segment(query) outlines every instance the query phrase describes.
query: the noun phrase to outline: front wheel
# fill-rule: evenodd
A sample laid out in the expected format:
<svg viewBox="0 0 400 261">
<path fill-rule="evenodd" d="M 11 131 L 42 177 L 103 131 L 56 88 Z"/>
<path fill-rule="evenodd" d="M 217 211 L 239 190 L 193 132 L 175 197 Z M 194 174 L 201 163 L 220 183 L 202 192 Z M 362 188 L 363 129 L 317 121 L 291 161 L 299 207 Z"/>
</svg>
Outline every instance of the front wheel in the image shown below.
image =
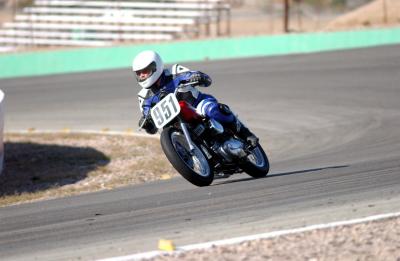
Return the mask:
<svg viewBox="0 0 400 261">
<path fill-rule="evenodd" d="M 197 186 L 207 186 L 212 183 L 214 176 L 213 171 L 209 164 L 207 159 L 199 147 L 194 144 L 194 151 L 190 152 L 189 146 L 183 133 L 179 130 L 169 126 L 162 131 L 160 139 L 162 148 L 168 160 L 179 173 L 188 181 Z"/>
<path fill-rule="evenodd" d="M 269 170 L 269 163 L 268 158 L 266 154 L 260 144 L 258 144 L 255 148 L 251 150 L 249 155 L 248 155 L 245 163 L 241 164 L 241 169 L 249 175 L 255 178 L 260 178 L 264 177 L 268 174 Z"/>
</svg>

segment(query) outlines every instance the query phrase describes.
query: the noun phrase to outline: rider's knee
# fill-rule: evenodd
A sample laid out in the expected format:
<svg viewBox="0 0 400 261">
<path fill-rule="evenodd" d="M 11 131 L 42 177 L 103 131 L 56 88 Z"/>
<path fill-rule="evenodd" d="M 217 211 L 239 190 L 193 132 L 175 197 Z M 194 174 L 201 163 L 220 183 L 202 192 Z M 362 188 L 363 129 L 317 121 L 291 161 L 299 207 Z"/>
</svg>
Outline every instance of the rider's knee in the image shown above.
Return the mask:
<svg viewBox="0 0 400 261">
<path fill-rule="evenodd" d="M 229 107 L 228 105 L 220 103 L 218 103 L 218 108 L 221 112 L 222 114 L 227 115 L 231 115 L 232 113 L 232 112 Z"/>
<path fill-rule="evenodd" d="M 210 106 L 210 108 L 208 111 L 208 115 L 209 117 L 214 119 L 221 123 L 224 123 L 231 122 L 234 120 L 234 116 L 227 105 L 216 103 L 212 106 Z"/>
</svg>

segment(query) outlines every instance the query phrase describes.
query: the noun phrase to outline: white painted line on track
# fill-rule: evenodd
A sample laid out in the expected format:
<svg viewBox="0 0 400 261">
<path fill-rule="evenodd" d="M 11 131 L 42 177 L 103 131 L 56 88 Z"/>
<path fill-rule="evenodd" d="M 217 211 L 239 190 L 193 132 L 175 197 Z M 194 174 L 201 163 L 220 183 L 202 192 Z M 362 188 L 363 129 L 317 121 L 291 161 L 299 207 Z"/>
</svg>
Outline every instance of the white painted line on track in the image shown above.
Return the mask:
<svg viewBox="0 0 400 261">
<path fill-rule="evenodd" d="M 165 251 L 152 251 L 129 255 L 109 258 L 97 260 L 100 261 L 119 261 L 138 260 L 146 258 L 150 258 L 155 257 L 160 255 L 171 254 L 178 254 L 186 251 L 202 249 L 206 249 L 210 248 L 214 246 L 220 246 L 236 244 L 248 241 L 260 239 L 266 239 L 285 235 L 305 232 L 318 229 L 323 229 L 336 227 L 341 226 L 357 224 L 366 222 L 377 221 L 377 220 L 391 218 L 400 216 L 400 212 L 393 212 L 395 213 L 390 213 L 371 216 L 363 218 L 334 222 L 323 224 L 318 224 L 299 228 L 284 230 L 276 231 L 265 233 L 246 236 L 222 240 L 213 241 L 202 243 L 183 246 L 177 248 L 177 250 L 169 252 Z"/>
</svg>

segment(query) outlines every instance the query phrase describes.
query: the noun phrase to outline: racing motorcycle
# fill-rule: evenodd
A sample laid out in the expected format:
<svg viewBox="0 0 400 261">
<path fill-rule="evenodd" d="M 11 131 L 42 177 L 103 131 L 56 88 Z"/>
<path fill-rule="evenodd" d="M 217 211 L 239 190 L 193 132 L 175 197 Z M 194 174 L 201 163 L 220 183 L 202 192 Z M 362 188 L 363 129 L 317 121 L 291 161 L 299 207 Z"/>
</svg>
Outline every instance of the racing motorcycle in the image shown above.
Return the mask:
<svg viewBox="0 0 400 261">
<path fill-rule="evenodd" d="M 150 111 L 150 116 L 157 128 L 162 130 L 160 138 L 162 149 L 172 166 L 188 181 L 197 186 L 208 186 L 213 182 L 214 178 L 221 177 L 228 177 L 233 174 L 244 172 L 255 178 L 265 177 L 269 171 L 269 162 L 266 154 L 259 143 L 253 148 L 229 130 L 224 128 L 220 123 L 215 120 L 206 118 L 196 113 L 196 109 L 187 102 L 183 100 L 178 101 L 177 94 L 180 88 L 197 85 L 194 83 L 188 83 L 186 84 L 181 84 L 174 92 L 167 95 L 156 104 Z"/>
</svg>

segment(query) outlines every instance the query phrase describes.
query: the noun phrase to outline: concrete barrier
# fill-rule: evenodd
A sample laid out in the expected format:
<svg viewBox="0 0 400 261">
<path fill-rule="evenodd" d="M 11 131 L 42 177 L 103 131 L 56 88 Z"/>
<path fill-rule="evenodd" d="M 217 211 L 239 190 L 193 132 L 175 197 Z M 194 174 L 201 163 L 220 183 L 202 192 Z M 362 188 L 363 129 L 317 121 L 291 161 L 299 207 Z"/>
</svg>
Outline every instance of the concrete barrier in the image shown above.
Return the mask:
<svg viewBox="0 0 400 261">
<path fill-rule="evenodd" d="M 3 135 L 4 125 L 4 115 L 3 106 L 4 94 L 0 89 L 0 176 L 1 174 L 3 169 L 4 153 Z"/>
<path fill-rule="evenodd" d="M 138 52 L 148 49 L 153 49 L 161 54 L 165 63 L 188 62 L 237 58 L 307 53 L 387 45 L 400 44 L 400 28 L 385 28 L 379 29 L 339 32 L 328 32 L 246 37 L 209 39 L 194 41 L 183 41 L 167 43 L 130 45 L 101 48 L 89 48 L 53 51 L 8 54 L 0 55 L 0 78 L 6 78 L 80 72 L 123 68 L 130 70 L 131 61 Z"/>
</svg>

